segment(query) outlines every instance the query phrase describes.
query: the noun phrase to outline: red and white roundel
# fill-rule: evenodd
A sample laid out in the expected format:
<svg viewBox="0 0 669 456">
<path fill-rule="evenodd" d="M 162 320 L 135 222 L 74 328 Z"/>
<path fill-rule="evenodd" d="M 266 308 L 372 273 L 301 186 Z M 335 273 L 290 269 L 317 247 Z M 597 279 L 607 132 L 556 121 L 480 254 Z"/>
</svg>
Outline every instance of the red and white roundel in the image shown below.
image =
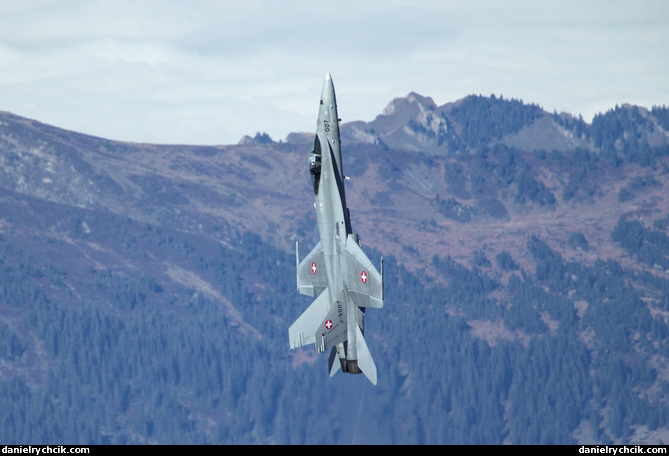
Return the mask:
<svg viewBox="0 0 669 456">
<path fill-rule="evenodd" d="M 325 323 L 325 328 L 329 330 L 333 327 L 333 325 L 332 321 L 328 319 Z"/>
<path fill-rule="evenodd" d="M 363 270 L 360 275 L 362 283 L 366 283 L 367 281 L 367 275 L 365 271 Z"/>
<path fill-rule="evenodd" d="M 314 275 L 317 271 L 317 267 L 315 262 L 312 262 L 311 269 Z"/>
</svg>

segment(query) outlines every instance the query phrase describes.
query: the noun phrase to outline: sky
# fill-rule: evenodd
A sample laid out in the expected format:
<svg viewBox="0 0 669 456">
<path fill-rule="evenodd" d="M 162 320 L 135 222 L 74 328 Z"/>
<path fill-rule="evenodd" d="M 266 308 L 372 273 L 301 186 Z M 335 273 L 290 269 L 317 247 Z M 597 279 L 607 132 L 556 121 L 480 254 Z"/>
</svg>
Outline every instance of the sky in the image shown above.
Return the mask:
<svg viewBox="0 0 669 456">
<path fill-rule="evenodd" d="M 669 0 L 509 0 L 383 0 L 295 1 L 259 0 L 1 0 L 0 5 L 0 109 L 63 128 L 115 140 L 166 144 L 221 145 L 238 143 L 242 136 L 265 132 L 278 142 L 292 132 L 314 132 L 318 102 L 325 74 L 330 71 L 336 88 L 339 114 L 343 121 L 373 120 L 392 99 L 416 92 L 442 105 L 472 94 L 501 96 L 539 105 L 547 111 L 567 112 L 591 122 L 593 116 L 627 102 L 646 107 L 669 104 Z"/>
</svg>

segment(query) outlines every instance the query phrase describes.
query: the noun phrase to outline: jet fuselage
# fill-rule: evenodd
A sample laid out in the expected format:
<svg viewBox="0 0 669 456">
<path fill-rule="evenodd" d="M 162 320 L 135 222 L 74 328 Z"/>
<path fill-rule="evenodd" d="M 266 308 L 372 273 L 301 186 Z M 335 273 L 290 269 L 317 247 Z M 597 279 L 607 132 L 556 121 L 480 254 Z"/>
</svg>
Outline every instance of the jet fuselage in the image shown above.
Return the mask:
<svg viewBox="0 0 669 456">
<path fill-rule="evenodd" d="M 313 148 L 309 156 L 309 167 L 315 198 L 315 208 L 320 242 L 304 260 L 299 261 L 299 250 L 296 244 L 297 286 L 300 293 L 311 295 L 315 293 L 319 296 L 290 328 L 291 349 L 314 342 L 319 353 L 332 346 L 330 358 L 330 374 L 334 375 L 339 366 L 333 362 L 337 357 L 343 372 L 354 373 L 364 373 L 375 385 L 376 381 L 376 368 L 364 340 L 364 307 L 383 307 L 382 272 L 378 272 L 360 248 L 357 235 L 353 235 L 345 194 L 337 107 L 333 82 L 328 72 L 324 83 L 320 99 L 316 133 Z"/>
<path fill-rule="evenodd" d="M 350 299 L 344 299 L 345 303 L 337 300 L 343 294 L 344 282 L 342 274 L 342 253 L 345 249 L 348 235 L 352 234 L 350 220 L 346 204 L 344 180 L 339 131 L 339 121 L 333 82 L 328 72 L 322 89 L 317 124 L 317 134 L 315 139 L 319 144 L 322 157 L 320 186 L 315 193 L 315 205 L 318 229 L 324 254 L 328 283 L 336 285 L 330 289 L 330 307 L 346 306 L 348 341 L 344 350 L 347 363 L 346 373 L 352 368 L 353 373 L 360 373 L 356 366 L 357 356 L 356 350 L 354 324 L 358 324 L 364 330 L 364 316 Z M 339 347 L 339 359 L 343 358 L 342 353 L 343 347 Z"/>
</svg>

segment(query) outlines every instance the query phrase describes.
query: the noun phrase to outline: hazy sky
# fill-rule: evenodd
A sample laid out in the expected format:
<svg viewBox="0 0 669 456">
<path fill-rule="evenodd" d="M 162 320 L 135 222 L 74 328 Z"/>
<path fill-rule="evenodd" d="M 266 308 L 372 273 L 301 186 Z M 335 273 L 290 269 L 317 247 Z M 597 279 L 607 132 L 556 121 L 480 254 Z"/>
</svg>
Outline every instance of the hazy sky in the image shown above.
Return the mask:
<svg viewBox="0 0 669 456">
<path fill-rule="evenodd" d="M 118 140 L 159 143 L 234 144 L 245 134 L 265 131 L 278 141 L 291 131 L 314 131 L 318 99 L 326 71 L 332 72 L 342 121 L 373 120 L 391 100 L 414 91 L 432 98 L 439 105 L 473 94 L 498 95 L 538 104 L 548 111 L 566 111 L 590 121 L 594 115 L 626 102 L 646 106 L 669 104 L 669 0 L 544 0 L 538 1 L 360 0 L 329 2 L 315 1 L 223 0 L 0 0 L 0 109 L 72 130 Z"/>
</svg>

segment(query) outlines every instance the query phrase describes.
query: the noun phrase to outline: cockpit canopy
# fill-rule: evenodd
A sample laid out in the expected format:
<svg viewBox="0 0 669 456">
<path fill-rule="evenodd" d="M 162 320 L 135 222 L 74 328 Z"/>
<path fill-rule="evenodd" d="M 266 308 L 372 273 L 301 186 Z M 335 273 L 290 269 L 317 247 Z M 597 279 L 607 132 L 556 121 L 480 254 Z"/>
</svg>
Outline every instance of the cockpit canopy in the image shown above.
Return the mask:
<svg viewBox="0 0 669 456">
<path fill-rule="evenodd" d="M 314 194 L 318 195 L 318 190 L 320 181 L 321 173 L 322 156 L 321 151 L 320 140 L 316 134 L 314 141 L 314 145 L 309 157 L 309 162 L 310 174 L 313 186 Z"/>
</svg>

